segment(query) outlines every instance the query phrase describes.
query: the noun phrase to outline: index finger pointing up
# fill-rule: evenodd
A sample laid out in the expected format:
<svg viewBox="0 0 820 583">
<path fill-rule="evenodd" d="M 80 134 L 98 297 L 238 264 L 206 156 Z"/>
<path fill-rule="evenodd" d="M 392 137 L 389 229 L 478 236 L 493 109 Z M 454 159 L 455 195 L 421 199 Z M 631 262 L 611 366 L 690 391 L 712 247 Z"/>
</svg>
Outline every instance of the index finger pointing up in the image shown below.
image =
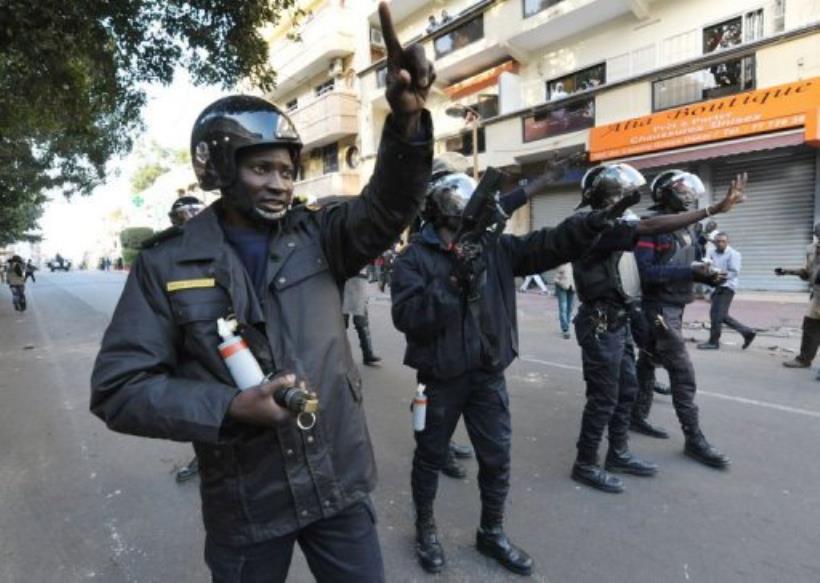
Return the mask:
<svg viewBox="0 0 820 583">
<path fill-rule="evenodd" d="M 384 39 L 387 51 L 387 57 L 388 65 L 392 67 L 400 67 L 402 48 L 397 36 L 392 20 L 391 14 L 388 6 L 386 2 L 382 1 L 379 5 L 379 14 L 382 31 L 382 35 Z"/>
</svg>

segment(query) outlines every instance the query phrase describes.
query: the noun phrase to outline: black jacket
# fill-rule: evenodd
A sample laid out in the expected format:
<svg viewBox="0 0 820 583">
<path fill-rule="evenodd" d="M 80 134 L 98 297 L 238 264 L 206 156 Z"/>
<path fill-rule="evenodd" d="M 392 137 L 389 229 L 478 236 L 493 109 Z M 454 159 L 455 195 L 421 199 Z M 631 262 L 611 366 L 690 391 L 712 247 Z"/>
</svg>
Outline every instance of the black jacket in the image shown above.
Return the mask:
<svg viewBox="0 0 820 583">
<path fill-rule="evenodd" d="M 589 226 L 585 216 L 578 215 L 568 218 L 557 227 L 538 230 L 523 236 L 503 235 L 486 250 L 487 278 L 482 297 L 482 312 L 488 318 L 485 333 L 494 343 L 499 360 L 491 365 L 482 353 L 478 326 L 461 293 L 449 282 L 454 258 L 443 246 L 432 225 L 428 223 L 396 260 L 391 279 L 392 313 L 395 326 L 406 335 L 407 345 L 404 363 L 417 370 L 421 379 L 449 379 L 475 369 L 503 371 L 518 354 L 515 277 L 543 272 L 578 258 L 586 251 L 597 234 Z"/>
<path fill-rule="evenodd" d="M 135 263 L 101 346 L 92 377 L 91 410 L 115 431 L 143 436 L 193 442 L 199 458 L 204 524 L 209 535 L 221 544 L 246 545 L 290 533 L 316 520 L 333 515 L 365 497 L 375 486 L 376 470 L 362 404 L 361 380 L 351 355 L 341 313 L 342 284 L 389 246 L 417 213 L 430 176 L 432 160 L 432 126 L 426 113 L 422 143 L 406 143 L 386 124 L 374 175 L 361 197 L 317 211 L 300 206 L 288 212 L 279 231 L 271 239 L 264 297 L 258 299 L 241 260 L 225 239 L 217 218 L 221 208 L 217 202 L 187 223 L 179 233 L 142 252 Z M 321 401 L 316 429 L 303 433 L 292 423 L 269 430 L 240 425 L 225 416 L 237 390 L 218 352 L 217 319 L 231 312 L 264 335 L 261 350 L 278 368 L 304 374 Z"/>
</svg>

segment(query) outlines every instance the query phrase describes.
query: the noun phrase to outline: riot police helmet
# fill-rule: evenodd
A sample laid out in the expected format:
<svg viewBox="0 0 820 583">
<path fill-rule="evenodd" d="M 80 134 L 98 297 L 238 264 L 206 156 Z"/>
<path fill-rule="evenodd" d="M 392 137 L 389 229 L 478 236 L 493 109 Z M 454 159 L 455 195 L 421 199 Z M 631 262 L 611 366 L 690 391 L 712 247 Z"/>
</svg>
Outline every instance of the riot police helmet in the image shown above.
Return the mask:
<svg viewBox="0 0 820 583">
<path fill-rule="evenodd" d="M 196 197 L 191 195 L 186 195 L 175 199 L 168 214 L 173 226 L 181 226 L 204 209 L 204 203 Z"/>
<path fill-rule="evenodd" d="M 695 207 L 699 198 L 705 194 L 705 188 L 698 175 L 679 169 L 672 169 L 660 173 L 651 183 L 652 198 L 655 203 L 649 210 L 661 210 L 669 212 L 681 212 Z"/>
<path fill-rule="evenodd" d="M 233 95 L 218 100 L 205 108 L 194 123 L 191 137 L 190 150 L 193 167 L 201 188 L 206 191 L 221 189 L 232 185 L 236 177 L 236 155 L 240 150 L 254 146 L 280 146 L 288 149 L 296 167 L 302 146 L 301 140 L 291 120 L 279 107 L 260 97 L 245 95 Z"/>
<path fill-rule="evenodd" d="M 599 165 L 588 170 L 584 175 L 581 181 L 581 201 L 576 207 L 576 211 L 588 205 L 594 208 L 602 208 L 608 206 L 626 195 L 640 190 L 646 183 L 644 176 L 636 169 L 625 163 Z"/>
</svg>

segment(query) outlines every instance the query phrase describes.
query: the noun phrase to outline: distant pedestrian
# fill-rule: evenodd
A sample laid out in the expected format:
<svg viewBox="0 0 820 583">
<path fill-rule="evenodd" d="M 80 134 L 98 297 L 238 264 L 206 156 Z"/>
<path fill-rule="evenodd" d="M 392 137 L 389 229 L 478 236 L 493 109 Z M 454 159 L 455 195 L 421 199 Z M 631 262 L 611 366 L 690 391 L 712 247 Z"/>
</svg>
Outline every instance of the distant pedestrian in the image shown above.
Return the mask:
<svg viewBox="0 0 820 583">
<path fill-rule="evenodd" d="M 790 275 L 797 276 L 808 282 L 811 295 L 810 305 L 803 320 L 800 353 L 792 360 L 784 362 L 783 366 L 790 368 L 809 368 L 820 346 L 820 292 L 820 251 L 820 222 L 815 225 L 813 231 L 815 241 L 807 247 L 805 267 L 799 268 L 774 268 L 777 276 Z"/>
<path fill-rule="evenodd" d="M 746 350 L 756 337 L 756 332 L 733 318 L 729 315 L 729 310 L 738 285 L 738 276 L 741 269 L 742 255 L 729 245 L 729 238 L 726 233 L 720 232 L 714 236 L 714 248 L 710 252 L 708 256 L 709 261 L 718 269 L 727 274 L 726 282 L 714 288 L 711 297 L 711 309 L 710 313 L 711 321 L 710 336 L 708 341 L 698 345 L 699 349 L 712 350 L 721 348 L 719 342 L 722 330 L 722 325 L 725 324 L 740 333 L 744 340 L 742 348 Z"/>
<path fill-rule="evenodd" d="M 25 266 L 22 260 L 18 255 L 13 255 L 9 261 L 6 274 L 8 284 L 12 294 L 13 304 L 15 311 L 23 312 L 26 308 L 25 287 Z"/>
<path fill-rule="evenodd" d="M 368 366 L 376 366 L 382 359 L 374 352 L 367 308 L 367 285 L 368 278 L 366 270 L 362 270 L 359 274 L 347 280 L 344 287 L 342 311 L 346 330 L 352 317 L 354 327 L 359 338 L 360 347 L 363 355 L 363 363 Z"/>
<path fill-rule="evenodd" d="M 34 273 L 37 269 L 30 259 L 25 263 L 25 275 L 24 280 L 26 281 L 30 278 L 32 282 L 36 282 L 34 275 Z"/>
<path fill-rule="evenodd" d="M 436 19 L 435 15 L 428 15 L 428 26 L 426 27 L 426 31 L 428 34 L 434 32 L 438 28 L 439 24 Z"/>
<path fill-rule="evenodd" d="M 560 327 L 564 338 L 568 340 L 571 336 L 569 331 L 575 294 L 575 287 L 572 266 L 569 262 L 560 266 L 556 269 L 553 281 L 555 285 L 555 291 L 558 302 Z"/>
<path fill-rule="evenodd" d="M 539 274 L 534 274 L 526 276 L 520 289 L 521 292 L 526 292 L 529 288 L 531 283 L 534 282 L 539 288 L 542 293 L 547 294 L 549 290 L 547 286 Z"/>
</svg>

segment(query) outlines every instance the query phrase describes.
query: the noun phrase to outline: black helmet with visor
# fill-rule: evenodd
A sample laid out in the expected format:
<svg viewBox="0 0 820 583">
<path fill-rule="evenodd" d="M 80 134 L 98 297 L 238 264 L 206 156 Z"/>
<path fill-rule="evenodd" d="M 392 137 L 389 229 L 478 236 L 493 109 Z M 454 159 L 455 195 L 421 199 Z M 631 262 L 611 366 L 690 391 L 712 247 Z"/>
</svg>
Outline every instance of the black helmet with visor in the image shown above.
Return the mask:
<svg viewBox="0 0 820 583">
<path fill-rule="evenodd" d="M 692 209 L 696 206 L 697 202 L 705 193 L 705 187 L 697 175 L 678 169 L 661 172 L 651 183 L 652 198 L 655 203 L 649 210 L 663 210 L 673 212 L 680 212 Z"/>
<path fill-rule="evenodd" d="M 192 131 L 190 149 L 192 164 L 200 186 L 205 191 L 225 188 L 233 184 L 236 177 L 236 155 L 239 150 L 253 146 L 280 146 L 288 148 L 296 167 L 302 146 L 300 138 L 288 116 L 276 105 L 260 97 L 244 95 L 235 95 L 220 99 L 207 107 L 196 120 Z"/>
<path fill-rule="evenodd" d="M 628 164 L 622 163 L 600 165 L 592 168 L 586 172 L 581 181 L 582 198 L 580 203 L 576 206 L 576 211 L 588 205 L 594 208 L 602 208 L 610 205 L 625 196 L 637 191 L 646 184 L 646 180 L 640 172 Z"/>
</svg>

